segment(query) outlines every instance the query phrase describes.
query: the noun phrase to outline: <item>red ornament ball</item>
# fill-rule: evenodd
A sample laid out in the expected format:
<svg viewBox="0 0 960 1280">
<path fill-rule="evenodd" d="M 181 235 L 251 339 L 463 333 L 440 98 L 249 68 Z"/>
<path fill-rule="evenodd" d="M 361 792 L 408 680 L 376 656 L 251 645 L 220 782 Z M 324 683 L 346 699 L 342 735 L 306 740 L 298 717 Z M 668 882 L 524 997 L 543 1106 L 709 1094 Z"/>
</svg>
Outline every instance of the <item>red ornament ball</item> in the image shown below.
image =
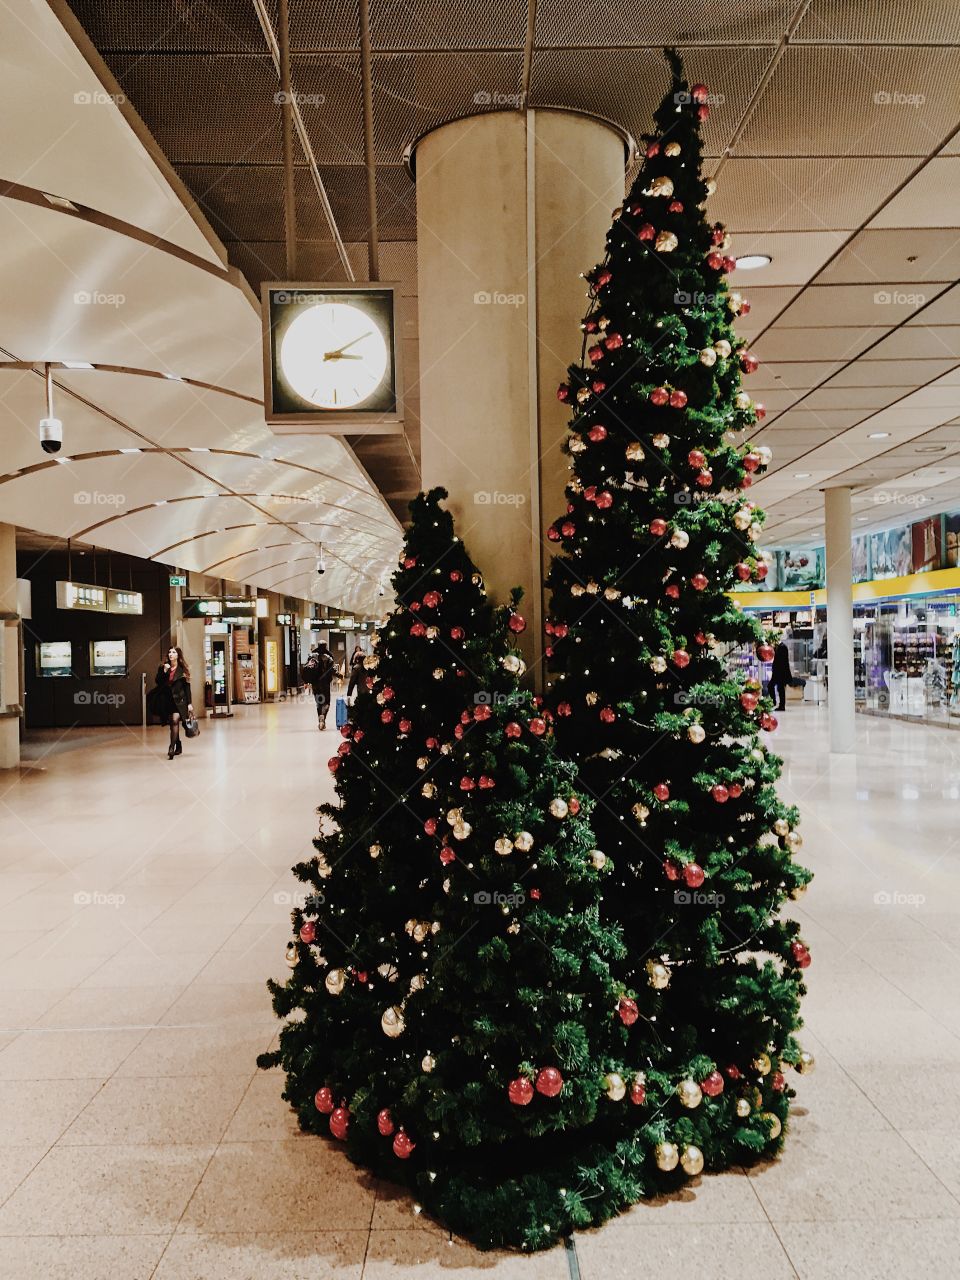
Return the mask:
<svg viewBox="0 0 960 1280">
<path fill-rule="evenodd" d="M 761 719 L 761 727 L 764 731 L 771 732 L 776 730 L 779 723 L 777 718 L 770 713 L 764 713 Z"/>
<path fill-rule="evenodd" d="M 665 802 L 669 799 L 670 795 L 668 783 L 662 782 L 655 785 L 653 789 L 653 795 L 658 801 Z"/>
<path fill-rule="evenodd" d="M 620 998 L 618 1008 L 618 1012 L 621 1022 L 626 1026 L 631 1026 L 635 1024 L 639 1017 L 639 1009 L 634 999 L 625 996 Z"/>
<path fill-rule="evenodd" d="M 687 458 L 688 465 L 695 470 L 702 470 L 706 463 L 706 458 L 704 453 L 699 449 L 696 448 L 689 451 Z"/>
<path fill-rule="evenodd" d="M 616 332 L 608 334 L 604 340 L 604 345 L 607 350 L 615 350 L 623 347 L 623 336 L 619 333 Z"/>
<path fill-rule="evenodd" d="M 754 575 L 757 580 L 762 581 L 767 577 L 769 570 L 767 563 L 764 561 L 759 561 L 756 565 Z"/>
<path fill-rule="evenodd" d="M 664 536 L 668 527 L 666 520 L 656 517 L 650 521 L 649 530 L 652 535 L 658 538 Z"/>
<path fill-rule="evenodd" d="M 680 588 L 678 584 L 672 583 L 666 587 L 665 592 L 666 596 L 674 599 L 678 599 L 680 595 Z"/>
<path fill-rule="evenodd" d="M 350 1117 L 350 1113 L 347 1107 L 342 1106 L 333 1110 L 330 1116 L 329 1126 L 331 1135 L 336 1138 L 342 1141 L 347 1139 Z"/>
<path fill-rule="evenodd" d="M 436 834 L 438 827 L 438 822 L 436 818 L 431 817 L 424 821 L 424 830 L 426 834 L 432 836 Z"/>
<path fill-rule="evenodd" d="M 316 936 L 316 924 L 312 921 L 306 921 L 300 926 L 299 935 L 301 941 L 308 945 L 314 941 Z"/>
<path fill-rule="evenodd" d="M 747 690 L 740 694 L 740 703 L 744 710 L 748 712 L 752 712 L 756 709 L 759 700 L 756 694 L 751 691 Z"/>
<path fill-rule="evenodd" d="M 731 783 L 728 789 L 730 798 L 738 800 L 743 793 L 743 787 L 738 783 Z"/>
<path fill-rule="evenodd" d="M 682 669 L 689 665 L 690 659 L 689 653 L 683 649 L 676 649 L 672 655 L 672 661 L 677 667 Z"/>
<path fill-rule="evenodd" d="M 589 347 L 587 354 L 592 363 L 597 363 L 604 357 L 604 349 L 600 344 Z"/>
<path fill-rule="evenodd" d="M 755 372 L 759 366 L 759 359 L 751 353 L 745 352 L 741 354 L 740 362 L 742 370 L 746 374 L 751 374 Z"/>
<path fill-rule="evenodd" d="M 398 731 L 402 734 L 408 734 L 412 728 L 412 723 L 409 719 L 403 718 L 398 723 Z"/>
<path fill-rule="evenodd" d="M 724 1068 L 724 1072 L 729 1079 L 735 1081 L 742 1078 L 742 1074 L 739 1068 L 736 1064 L 729 1064 Z"/>
<path fill-rule="evenodd" d="M 389 1109 L 385 1108 L 378 1113 L 377 1120 L 377 1126 L 379 1133 L 383 1136 L 389 1136 L 393 1134 L 395 1128 L 391 1113 Z"/>
<path fill-rule="evenodd" d="M 588 432 L 589 439 L 595 443 L 601 442 L 607 438 L 607 428 L 602 424 L 597 423 L 592 426 Z"/>
<path fill-rule="evenodd" d="M 559 542 L 561 539 L 561 534 L 554 524 L 547 529 L 547 539 L 554 542 Z"/>
<path fill-rule="evenodd" d="M 764 662 L 772 662 L 774 655 L 774 647 L 768 643 L 764 642 L 757 646 L 757 654 L 759 659 Z"/>
<path fill-rule="evenodd" d="M 704 489 L 713 484 L 713 473 L 708 469 L 701 471 L 696 478 L 696 484 Z"/>
<path fill-rule="evenodd" d="M 696 111 L 697 119 L 702 122 L 706 120 L 709 116 L 709 108 L 706 104 L 702 104 L 697 107 Z"/>
<path fill-rule="evenodd" d="M 558 716 L 564 717 L 568 717 L 572 715 L 572 705 L 568 702 L 562 702 L 557 705 L 556 711 Z"/>
<path fill-rule="evenodd" d="M 766 417 L 767 412 L 765 406 L 761 403 L 756 403 L 754 406 L 754 412 L 757 419 L 761 421 Z M 744 304 L 743 313 L 745 313 L 747 304 Z"/>
<path fill-rule="evenodd" d="M 516 739 L 522 736 L 522 726 L 516 722 L 509 722 L 505 727 L 504 732 L 506 737 L 510 739 Z"/>
<path fill-rule="evenodd" d="M 559 1070 L 554 1067 L 544 1067 L 537 1074 L 535 1085 L 537 1091 L 547 1097 L 555 1097 L 559 1095 L 563 1087 L 563 1078 Z"/>
<path fill-rule="evenodd" d="M 637 234 L 639 240 L 644 241 L 651 241 L 655 239 L 656 235 L 656 229 L 651 223 L 644 223 L 639 228 Z"/>
<path fill-rule="evenodd" d="M 682 213 L 684 207 L 682 202 L 678 200 L 672 200 L 668 206 L 668 212 L 673 213 Z"/>
<path fill-rule="evenodd" d="M 563 537 L 566 538 L 572 538 L 576 532 L 576 525 L 569 521 L 565 521 L 561 526 L 560 530 Z"/>
<path fill-rule="evenodd" d="M 453 862 L 456 858 L 456 854 L 450 847 L 445 845 L 441 848 L 439 857 L 442 864 L 446 866 Z"/>
<path fill-rule="evenodd" d="M 337 772 L 341 758 L 340 756 L 335 756 L 328 759 L 327 766 L 329 771 L 334 774 Z"/>
<path fill-rule="evenodd" d="M 523 632 L 526 628 L 526 621 L 520 614 L 512 613 L 509 619 L 508 626 L 511 632 L 518 634 Z"/>
<path fill-rule="evenodd" d="M 601 288 L 607 285 L 613 278 L 611 271 L 605 268 L 598 272 L 595 283 L 597 288 Z"/>
<path fill-rule="evenodd" d="M 734 567 L 734 572 L 737 578 L 741 581 L 748 581 L 752 575 L 752 571 L 750 566 L 744 562 L 738 562 Z"/>
<path fill-rule="evenodd" d="M 690 580 L 690 584 L 695 590 L 700 591 L 705 590 L 708 584 L 708 579 L 703 573 L 697 573 L 692 576 Z"/>
<path fill-rule="evenodd" d="M 403 562 L 403 568 L 409 570 L 416 566 L 417 561 L 417 557 L 406 557 Z"/>
<path fill-rule="evenodd" d="M 332 1091 L 329 1087 L 323 1086 L 316 1092 L 314 1101 L 317 1110 L 323 1114 L 330 1115 L 333 1111 L 335 1106 Z"/>
<path fill-rule="evenodd" d="M 634 1105 L 643 1105 L 646 1100 L 646 1095 L 645 1084 L 639 1081 L 635 1080 L 630 1084 L 629 1096 L 630 1102 Z"/>
<path fill-rule="evenodd" d="M 683 408 L 687 405 L 688 401 L 687 393 L 680 389 L 676 389 L 671 392 L 669 400 L 670 406 L 676 408 Z"/>
<path fill-rule="evenodd" d="M 606 383 L 603 381 L 598 379 L 594 379 L 591 384 L 591 389 L 595 395 L 600 395 L 606 388 Z"/>
<path fill-rule="evenodd" d="M 709 96 L 707 85 L 698 82 L 691 87 L 690 95 L 694 103 L 701 104 L 707 102 Z"/>
<path fill-rule="evenodd" d="M 801 941 L 797 940 L 792 943 L 790 948 L 793 959 L 797 966 L 804 969 L 810 966 L 812 958 L 806 946 Z"/>
<path fill-rule="evenodd" d="M 669 404 L 670 394 L 667 388 L 662 386 L 657 386 L 650 392 L 649 399 L 654 405 L 661 406 Z"/>
<path fill-rule="evenodd" d="M 434 737 L 428 737 L 425 741 L 425 746 L 427 750 L 434 750 L 439 746 L 438 740 Z"/>
<path fill-rule="evenodd" d="M 681 872 L 680 866 L 671 859 L 667 858 L 663 864 L 663 868 L 666 878 L 673 883 L 679 880 Z"/>
<path fill-rule="evenodd" d="M 457 570 L 452 570 L 449 574 L 450 581 L 456 583 L 461 581 L 463 576 L 461 571 Z"/>
<path fill-rule="evenodd" d="M 393 1141 L 392 1148 L 395 1155 L 400 1159 L 408 1159 L 414 1151 L 416 1144 L 404 1130 L 400 1129 L 396 1134 Z"/>
<path fill-rule="evenodd" d="M 715 784 L 711 789 L 712 798 L 718 803 L 726 803 L 729 798 L 729 790 L 724 784 Z"/>
<path fill-rule="evenodd" d="M 518 1106 L 526 1106 L 532 1101 L 534 1094 L 534 1088 L 528 1077 L 522 1076 L 510 1081 L 508 1088 L 508 1096 L 511 1103 Z"/>
<path fill-rule="evenodd" d="M 770 1082 L 771 1088 L 776 1092 L 783 1092 L 786 1088 L 786 1080 L 782 1072 L 778 1071 L 772 1074 Z"/>
<path fill-rule="evenodd" d="M 540 717 L 534 717 L 529 723 L 529 731 L 536 736 L 543 736 L 547 728 L 546 721 Z"/>
<path fill-rule="evenodd" d="M 614 501 L 613 494 L 607 490 L 603 490 L 597 495 L 596 504 L 599 509 L 605 510 L 611 508 Z"/>
<path fill-rule="evenodd" d="M 602 722 L 606 724 L 612 724 L 616 719 L 616 714 L 612 707 L 603 707 L 599 713 L 599 717 Z"/>
<path fill-rule="evenodd" d="M 575 816 L 580 812 L 581 806 L 580 799 L 576 796 L 571 796 L 568 801 L 568 809 L 571 814 Z"/>
<path fill-rule="evenodd" d="M 474 780 L 468 776 L 465 776 L 461 778 L 459 786 L 461 790 L 466 792 L 474 790 L 476 785 Z"/>
<path fill-rule="evenodd" d="M 743 465 L 748 472 L 755 472 L 761 464 L 761 457 L 756 453 L 750 450 L 743 458 Z"/>
<path fill-rule="evenodd" d="M 557 389 L 557 400 L 564 404 L 570 400 L 570 388 L 566 383 L 561 383 Z"/>
<path fill-rule="evenodd" d="M 410 627 L 410 635 L 413 637 L 420 637 L 424 636 L 426 632 L 426 628 L 424 624 L 418 621 Z"/>
<path fill-rule="evenodd" d="M 720 253 L 714 252 L 710 252 L 706 258 L 706 264 L 710 269 L 719 271 L 723 269 L 724 259 Z"/>
<path fill-rule="evenodd" d="M 702 886 L 705 880 L 705 874 L 702 868 L 696 862 L 686 864 L 683 868 L 683 879 L 688 888 L 696 889 Z"/>
<path fill-rule="evenodd" d="M 440 593 L 436 591 L 428 591 L 423 598 L 423 603 L 426 608 L 436 608 L 441 599 Z"/>
<path fill-rule="evenodd" d="M 463 628 L 459 626 L 454 626 L 450 631 L 450 638 L 455 641 L 459 641 L 465 638 L 465 632 Z"/>
<path fill-rule="evenodd" d="M 660 146 L 659 142 L 655 141 L 649 144 L 646 149 L 646 158 L 651 159 L 657 156 L 660 151 Z"/>
<path fill-rule="evenodd" d="M 700 1083 L 701 1092 L 709 1097 L 715 1097 L 721 1094 L 724 1088 L 724 1080 L 722 1075 L 719 1071 L 715 1070 L 709 1073 Z"/>
<path fill-rule="evenodd" d="M 494 779 L 488 775 L 482 774 L 479 779 L 478 784 L 479 788 L 484 790 L 493 789 L 496 784 Z"/>
</svg>

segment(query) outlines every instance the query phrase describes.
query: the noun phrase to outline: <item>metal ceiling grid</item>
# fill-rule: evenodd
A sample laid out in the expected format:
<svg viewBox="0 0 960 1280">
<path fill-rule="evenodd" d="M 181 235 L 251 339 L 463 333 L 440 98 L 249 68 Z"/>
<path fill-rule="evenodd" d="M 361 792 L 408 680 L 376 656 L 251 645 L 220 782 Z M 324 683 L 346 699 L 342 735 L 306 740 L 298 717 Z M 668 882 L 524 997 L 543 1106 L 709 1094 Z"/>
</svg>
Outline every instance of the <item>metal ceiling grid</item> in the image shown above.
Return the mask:
<svg viewBox="0 0 960 1280">
<path fill-rule="evenodd" d="M 888 203 L 870 223 L 870 228 L 897 227 L 958 227 L 957 192 L 960 187 L 960 157 L 944 155 L 930 160 L 915 178 Z"/>
<path fill-rule="evenodd" d="M 814 0 L 793 37 L 794 42 L 877 44 L 933 44 L 954 45 L 960 43 L 960 8 L 947 0 L 913 0 L 906 4 L 899 0 L 872 0 L 868 3 L 852 3 L 848 0 Z"/>
<path fill-rule="evenodd" d="M 587 45 L 617 48 L 633 45 L 647 45 L 658 50 L 666 45 L 717 44 L 740 46 L 746 43 L 777 44 L 786 30 L 796 7 L 796 0 L 741 0 L 737 5 L 725 6 L 710 0 L 688 0 L 682 6 L 665 0 L 652 0 L 648 3 L 613 5 L 604 0 L 541 0 L 537 5 L 536 42 L 541 47 Z"/>
<path fill-rule="evenodd" d="M 960 50 L 953 48 L 807 46 L 788 45 L 773 76 L 760 98 L 738 146 L 738 154 L 761 156 L 928 156 L 957 124 L 956 86 L 960 77 Z"/>
<path fill-rule="evenodd" d="M 527 28 L 527 0 L 373 0 L 370 13 L 371 39 L 374 50 L 393 49 L 452 50 L 468 48 L 477 49 L 523 49 Z"/>
<path fill-rule="evenodd" d="M 919 290 L 929 299 L 941 290 L 943 284 L 952 284 L 960 275 L 960 232 L 954 229 L 867 229 L 856 235 L 818 277 L 818 284 L 852 283 L 871 278 L 876 280 L 881 289 L 895 285 L 907 286 L 907 292 L 918 292 L 913 286 L 931 283 L 941 287 Z"/>
<path fill-rule="evenodd" d="M 180 0 L 176 3 L 164 3 L 160 0 L 132 4 L 127 0 L 71 0 L 71 5 L 91 39 L 105 57 L 108 53 L 129 52 L 153 54 L 160 51 L 181 52 L 263 52 L 263 35 L 251 0 Z M 269 0 L 271 9 L 275 9 L 277 0 Z"/>
</svg>

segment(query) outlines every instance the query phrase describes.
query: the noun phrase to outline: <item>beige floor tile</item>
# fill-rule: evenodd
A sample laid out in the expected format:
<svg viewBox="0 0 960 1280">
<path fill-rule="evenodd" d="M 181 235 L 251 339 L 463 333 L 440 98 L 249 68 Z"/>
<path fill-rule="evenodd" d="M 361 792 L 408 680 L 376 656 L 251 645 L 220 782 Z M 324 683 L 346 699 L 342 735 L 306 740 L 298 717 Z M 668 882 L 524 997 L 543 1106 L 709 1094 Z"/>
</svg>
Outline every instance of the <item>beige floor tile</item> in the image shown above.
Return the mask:
<svg viewBox="0 0 960 1280">
<path fill-rule="evenodd" d="M 218 1150 L 184 1216 L 183 1227 L 185 1231 L 304 1231 L 316 1228 L 318 1223 L 335 1223 L 338 1229 L 350 1230 L 367 1228 L 372 1216 L 374 1197 L 371 1180 L 350 1164 L 343 1152 L 333 1151 L 324 1140 L 315 1139 L 311 1142 L 287 1141 L 225 1144 Z"/>
<path fill-rule="evenodd" d="M 202 1025 L 226 1027 L 240 1022 L 248 1029 L 277 1025 L 271 1006 L 269 993 L 264 983 L 229 984 L 219 985 L 193 983 L 166 1012 L 161 1019 L 162 1025 Z"/>
<path fill-rule="evenodd" d="M 223 1137 L 223 1142 L 282 1141 L 300 1138 L 310 1142 L 311 1138 L 300 1130 L 293 1110 L 281 1096 L 284 1078 L 280 1071 L 273 1070 L 266 1072 L 258 1071 L 251 1081 Z"/>
<path fill-rule="evenodd" d="M 157 955 L 138 941 L 129 943 L 87 976 L 81 985 L 86 988 L 104 988 L 136 986 L 144 988 L 180 985 L 185 987 L 192 982 L 208 962 L 209 957 L 206 952 L 184 952 L 180 954 Z"/>
<path fill-rule="evenodd" d="M 39 1145 L 48 1146 L 54 1143 L 102 1086 L 103 1078 L 59 1081 L 54 1085 L 47 1081 L 0 1081 L 0 1147 L 18 1147 Z"/>
<path fill-rule="evenodd" d="M 943 1277 L 956 1274 L 960 1245 L 960 1222 L 931 1220 L 922 1222 L 866 1223 L 832 1222 L 826 1230 L 821 1224 L 792 1222 L 778 1224 L 777 1230 L 800 1280 L 919 1280 L 923 1277 Z"/>
<path fill-rule="evenodd" d="M 17 989 L 0 987 L 0 1032 L 20 1029 L 36 1025 L 49 1010 L 71 992 L 70 987 L 38 989 L 28 986 Z"/>
<path fill-rule="evenodd" d="M 274 1033 L 268 1024 L 255 1031 L 235 1023 L 225 1026 L 158 1027 L 147 1032 L 136 1048 L 118 1069 L 118 1076 L 176 1077 L 220 1076 L 226 1065 L 231 1071 L 256 1070 L 256 1056 L 267 1050 Z M 279 1075 L 274 1073 L 275 1091 L 279 1095 Z"/>
<path fill-rule="evenodd" d="M 41 1145 L 33 1146 L 14 1146 L 0 1147 L 0 1203 L 7 1199 L 43 1157 L 49 1147 Z M 0 1266 L 0 1275 L 5 1274 Z"/>
<path fill-rule="evenodd" d="M 110 1076 L 146 1034 L 143 1030 L 115 1030 L 105 1029 L 96 1031 L 39 1029 L 29 1029 L 20 1034 L 14 1043 L 0 1053 L 0 1080 L 65 1080 L 91 1078 L 99 1074 Z"/>
<path fill-rule="evenodd" d="M 660 1224 L 645 1221 L 630 1233 L 616 1234 L 604 1229 L 576 1234 L 576 1249 L 583 1280 L 644 1280 L 648 1277 L 686 1276 L 715 1280 L 796 1280 L 796 1274 L 772 1227 L 768 1223 Z"/>
<path fill-rule="evenodd" d="M 955 1125 L 947 1124 L 935 1129 L 904 1129 L 899 1131 L 904 1139 L 958 1201 L 960 1201 L 960 1143 Z M 934 1119 L 941 1124 L 939 1113 L 927 1113 L 927 1123 Z"/>
<path fill-rule="evenodd" d="M 249 1081 L 249 1076 L 203 1076 L 193 1080 L 182 1078 L 114 1078 L 109 1080 L 61 1138 L 59 1144 L 85 1146 L 168 1144 L 214 1144 L 219 1140 Z"/>
<path fill-rule="evenodd" d="M 65 995 L 45 1011 L 37 1021 L 37 1026 L 87 1029 L 108 1028 L 145 1030 L 156 1024 L 166 1011 L 184 992 L 185 986 L 177 985 L 166 987 L 119 987 L 103 988 L 79 987 Z"/>
<path fill-rule="evenodd" d="M 529 1256 L 494 1251 L 482 1252 L 459 1240 L 452 1240 L 428 1231 L 376 1231 L 371 1232 L 362 1280 L 396 1280 L 400 1277 L 415 1276 L 420 1280 L 438 1280 L 443 1275 L 459 1280 L 569 1280 L 569 1272 L 563 1247 Z M 603 1280 L 612 1280 L 612 1272 L 603 1274 Z M 582 1280 L 591 1280 L 590 1272 L 585 1272 Z M 631 1274 L 632 1280 L 636 1277 L 635 1269 Z"/>
<path fill-rule="evenodd" d="M 603 1230 L 614 1234 L 623 1233 L 625 1239 L 639 1229 L 673 1223 L 688 1225 L 692 1223 L 756 1223 L 766 1221 L 766 1216 L 749 1179 L 743 1171 L 735 1171 L 693 1179 L 674 1194 L 642 1202 L 610 1222 Z"/>
<path fill-rule="evenodd" d="M 946 1130 L 956 1133 L 960 1130 L 960 1062 L 931 1061 L 918 1068 L 874 1061 L 850 1068 L 859 1086 L 898 1131 L 929 1128 L 933 1119 Z M 918 1080 L 925 1083 L 918 1089 Z"/>
<path fill-rule="evenodd" d="M 173 1231 L 212 1153 L 212 1147 L 190 1146 L 94 1147 L 58 1146 L 50 1151 L 0 1210 L 0 1235 L 47 1235 L 55 1223 L 58 1234 L 83 1236 L 166 1235 Z"/>
<path fill-rule="evenodd" d="M 0 1237 L 0 1274 L 7 1280 L 37 1280 L 45 1276 L 61 1276 L 76 1280 L 151 1280 L 167 1239 L 163 1236 L 142 1236 L 130 1235 L 125 1237 L 38 1236 Z M 200 1280 L 198 1274 L 189 1280 Z"/>
<path fill-rule="evenodd" d="M 845 1220 L 879 1221 L 960 1217 L 960 1203 L 952 1197 L 897 1132 L 865 1132 L 838 1128 L 834 1134 L 792 1135 L 780 1160 L 753 1168 L 749 1174 L 763 1206 L 774 1223 L 799 1220 L 826 1223 Z"/>
<path fill-rule="evenodd" d="M 313 1276 L 323 1280 L 360 1280 L 367 1243 L 367 1230 L 301 1233 L 221 1233 L 213 1235 L 176 1234 L 170 1242 L 153 1280 L 297 1280 L 301 1277 Z"/>
</svg>

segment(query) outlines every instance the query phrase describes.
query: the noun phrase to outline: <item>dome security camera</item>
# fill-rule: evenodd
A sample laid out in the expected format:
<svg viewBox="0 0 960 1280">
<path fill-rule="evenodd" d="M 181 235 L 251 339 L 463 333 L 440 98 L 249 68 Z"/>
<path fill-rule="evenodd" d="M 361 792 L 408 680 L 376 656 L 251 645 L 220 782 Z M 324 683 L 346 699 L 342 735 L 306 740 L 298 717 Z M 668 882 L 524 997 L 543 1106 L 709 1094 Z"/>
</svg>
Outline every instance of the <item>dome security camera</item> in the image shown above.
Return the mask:
<svg viewBox="0 0 960 1280">
<path fill-rule="evenodd" d="M 39 423 L 39 437 L 42 449 L 49 454 L 58 453 L 62 447 L 63 437 L 63 425 L 61 420 L 51 416 L 42 418 Z"/>
</svg>

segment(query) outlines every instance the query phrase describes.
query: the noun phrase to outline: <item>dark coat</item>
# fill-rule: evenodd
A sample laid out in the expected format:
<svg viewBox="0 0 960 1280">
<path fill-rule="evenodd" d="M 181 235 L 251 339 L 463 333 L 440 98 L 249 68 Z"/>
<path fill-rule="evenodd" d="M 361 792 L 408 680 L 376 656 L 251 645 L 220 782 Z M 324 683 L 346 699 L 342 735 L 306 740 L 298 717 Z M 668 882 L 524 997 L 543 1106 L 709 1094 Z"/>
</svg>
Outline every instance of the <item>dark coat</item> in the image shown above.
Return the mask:
<svg viewBox="0 0 960 1280">
<path fill-rule="evenodd" d="M 779 642 L 775 648 L 771 672 L 771 679 L 773 683 L 778 684 L 788 683 L 793 679 L 789 661 L 789 653 L 785 643 Z"/>
<path fill-rule="evenodd" d="M 192 703 L 192 695 L 189 681 L 182 668 L 178 667 L 175 678 L 171 683 L 169 674 L 161 664 L 156 673 L 155 686 L 151 699 L 151 713 L 159 717 L 163 724 L 169 723 L 175 711 L 180 715 L 181 720 L 186 720 L 189 715 L 189 707 Z"/>
</svg>

